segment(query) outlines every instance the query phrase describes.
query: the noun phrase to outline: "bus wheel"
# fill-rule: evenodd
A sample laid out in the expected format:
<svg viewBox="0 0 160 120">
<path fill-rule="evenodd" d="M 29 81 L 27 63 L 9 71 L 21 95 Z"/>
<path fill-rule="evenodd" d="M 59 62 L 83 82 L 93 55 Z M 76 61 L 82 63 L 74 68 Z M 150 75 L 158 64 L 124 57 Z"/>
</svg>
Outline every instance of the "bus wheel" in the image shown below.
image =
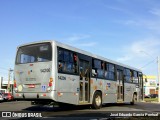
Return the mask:
<svg viewBox="0 0 160 120">
<path fill-rule="evenodd" d="M 132 105 L 134 105 L 136 101 L 137 97 L 136 94 L 133 94 L 133 97 L 131 102 L 129 103 Z"/>
<path fill-rule="evenodd" d="M 95 109 L 100 109 L 102 106 L 102 96 L 100 92 L 95 92 L 94 96 L 93 97 L 92 108 Z"/>
</svg>

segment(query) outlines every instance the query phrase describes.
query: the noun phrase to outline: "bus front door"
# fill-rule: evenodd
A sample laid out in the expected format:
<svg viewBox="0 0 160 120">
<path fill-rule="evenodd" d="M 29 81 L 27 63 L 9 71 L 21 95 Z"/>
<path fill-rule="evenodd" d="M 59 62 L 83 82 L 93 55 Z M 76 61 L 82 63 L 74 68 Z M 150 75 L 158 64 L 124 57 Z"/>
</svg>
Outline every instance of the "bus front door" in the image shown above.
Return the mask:
<svg viewBox="0 0 160 120">
<path fill-rule="evenodd" d="M 89 65 L 89 61 L 88 61 L 81 59 L 79 60 L 79 64 L 80 78 L 80 85 L 79 98 L 79 102 L 82 103 L 88 103 L 89 101 L 89 86 L 90 76 Z"/>
<path fill-rule="evenodd" d="M 117 102 L 123 102 L 124 98 L 124 86 L 123 75 L 123 71 L 121 70 L 117 70 Z"/>
</svg>

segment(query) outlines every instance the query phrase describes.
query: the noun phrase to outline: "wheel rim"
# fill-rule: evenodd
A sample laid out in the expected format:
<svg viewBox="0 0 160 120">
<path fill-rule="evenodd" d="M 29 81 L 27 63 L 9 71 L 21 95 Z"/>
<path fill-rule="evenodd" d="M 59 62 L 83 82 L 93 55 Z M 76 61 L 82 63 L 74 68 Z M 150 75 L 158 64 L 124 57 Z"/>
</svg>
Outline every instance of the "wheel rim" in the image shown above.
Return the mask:
<svg viewBox="0 0 160 120">
<path fill-rule="evenodd" d="M 96 105 L 99 106 L 101 105 L 101 97 L 99 96 L 98 95 L 95 99 Z"/>
</svg>

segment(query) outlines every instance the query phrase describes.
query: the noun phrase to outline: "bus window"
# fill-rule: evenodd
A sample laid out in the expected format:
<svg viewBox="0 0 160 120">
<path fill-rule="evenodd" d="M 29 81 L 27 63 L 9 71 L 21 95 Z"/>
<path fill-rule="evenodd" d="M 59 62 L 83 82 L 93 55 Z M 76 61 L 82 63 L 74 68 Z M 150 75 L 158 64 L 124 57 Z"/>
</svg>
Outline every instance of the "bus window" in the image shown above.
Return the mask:
<svg viewBox="0 0 160 120">
<path fill-rule="evenodd" d="M 132 83 L 134 79 L 134 75 L 133 70 L 130 70 L 131 81 Z"/>
<path fill-rule="evenodd" d="M 64 60 L 65 62 L 69 62 L 69 52 L 68 51 L 64 51 Z"/>
<path fill-rule="evenodd" d="M 70 51 L 62 49 L 59 48 L 58 51 L 58 70 L 59 72 L 63 72 L 66 73 L 64 72 L 69 73 L 77 73 L 77 58 L 76 60 L 77 56 L 75 53 L 74 53 Z M 74 55 L 75 59 L 73 57 Z"/>
<path fill-rule="evenodd" d="M 102 69 L 97 69 L 97 74 L 99 78 L 103 78 L 104 76 L 104 70 Z"/>
<path fill-rule="evenodd" d="M 73 57 L 73 53 L 70 52 L 69 55 L 69 62 L 73 63 L 74 61 Z"/>
<path fill-rule="evenodd" d="M 106 62 L 105 71 L 105 78 L 110 80 L 114 80 L 115 78 L 115 68 L 113 64 L 107 63 Z"/>
<path fill-rule="evenodd" d="M 104 76 L 104 72 L 103 65 L 104 67 L 103 62 L 104 61 L 96 60 L 98 59 L 93 59 L 92 72 L 92 76 L 100 78 L 103 78 Z"/>
<path fill-rule="evenodd" d="M 21 60 L 20 64 L 21 63 L 33 63 L 35 61 L 35 57 L 34 56 L 24 55 L 26 54 L 21 54 L 21 58 L 20 56 Z"/>
<path fill-rule="evenodd" d="M 93 63 L 93 68 L 101 69 L 101 61 L 99 60 L 94 59 L 93 61 L 94 65 Z"/>
<path fill-rule="evenodd" d="M 133 75 L 134 73 L 133 78 L 133 83 L 138 83 L 138 72 L 134 71 Z"/>
<path fill-rule="evenodd" d="M 52 51 L 51 44 L 49 43 L 42 43 L 44 44 L 40 43 L 42 44 L 35 44 L 27 46 L 23 46 L 19 48 L 17 53 L 16 64 L 24 64 L 29 63 L 40 62 L 44 62 L 51 61 L 52 59 Z"/>
<path fill-rule="evenodd" d="M 58 57 L 59 61 L 62 60 L 63 62 L 63 56 L 64 58 L 63 51 L 64 50 L 59 49 L 58 53 Z"/>
<path fill-rule="evenodd" d="M 70 73 L 74 73 L 74 67 L 73 63 L 68 63 L 70 62 L 66 63 L 66 71 Z"/>
<path fill-rule="evenodd" d="M 131 74 L 129 69 L 125 69 L 125 78 L 126 82 L 131 82 Z"/>
</svg>

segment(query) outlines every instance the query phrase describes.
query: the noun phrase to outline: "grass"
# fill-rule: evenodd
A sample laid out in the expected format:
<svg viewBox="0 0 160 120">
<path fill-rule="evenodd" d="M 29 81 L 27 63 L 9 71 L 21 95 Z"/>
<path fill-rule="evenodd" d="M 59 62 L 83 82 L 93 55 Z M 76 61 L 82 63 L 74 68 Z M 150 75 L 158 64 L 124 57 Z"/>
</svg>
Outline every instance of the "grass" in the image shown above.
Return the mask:
<svg viewBox="0 0 160 120">
<path fill-rule="evenodd" d="M 158 102 L 158 98 L 144 98 L 144 101 L 149 102 Z"/>
</svg>

